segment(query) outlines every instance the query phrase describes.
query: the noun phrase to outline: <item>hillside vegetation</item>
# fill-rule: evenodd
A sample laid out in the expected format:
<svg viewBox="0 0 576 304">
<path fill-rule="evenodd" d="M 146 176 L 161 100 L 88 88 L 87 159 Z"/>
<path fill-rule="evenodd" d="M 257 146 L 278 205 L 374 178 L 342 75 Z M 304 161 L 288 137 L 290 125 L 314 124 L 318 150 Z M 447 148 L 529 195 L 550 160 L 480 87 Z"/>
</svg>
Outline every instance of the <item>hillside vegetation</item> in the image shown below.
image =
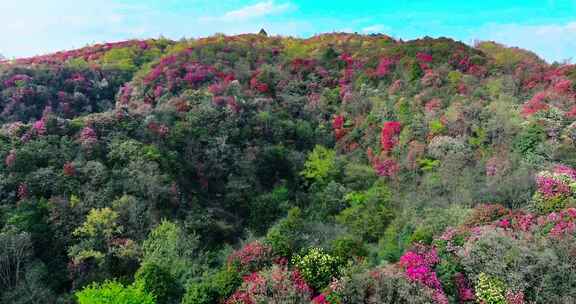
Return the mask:
<svg viewBox="0 0 576 304">
<path fill-rule="evenodd" d="M 306 39 L 268 36 L 264 33 L 175 41 L 156 39 L 103 44 L 41 56 L 0 62 L 0 303 L 69 303 L 92 304 L 123 303 L 193 304 L 326 303 L 481 303 L 485 304 L 576 303 L 576 65 L 546 63 L 530 52 L 485 41 L 473 47 L 446 38 L 399 41 L 384 35 L 326 34 Z"/>
</svg>

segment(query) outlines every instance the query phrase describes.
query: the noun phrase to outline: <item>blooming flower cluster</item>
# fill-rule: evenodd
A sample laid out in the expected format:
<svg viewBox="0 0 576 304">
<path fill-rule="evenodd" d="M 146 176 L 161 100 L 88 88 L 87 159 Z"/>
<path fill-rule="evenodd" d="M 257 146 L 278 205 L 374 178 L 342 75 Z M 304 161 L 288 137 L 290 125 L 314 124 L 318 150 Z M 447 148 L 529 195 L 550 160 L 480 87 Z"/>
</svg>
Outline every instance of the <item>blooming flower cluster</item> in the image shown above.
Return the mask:
<svg viewBox="0 0 576 304">
<path fill-rule="evenodd" d="M 546 221 L 541 221 L 552 227 L 549 232 L 549 235 L 554 238 L 560 238 L 565 235 L 573 235 L 576 231 L 576 208 L 570 208 L 568 209 L 551 213 L 546 217 Z"/>
<path fill-rule="evenodd" d="M 465 275 L 462 273 L 457 273 L 455 276 L 455 284 L 457 288 L 458 296 L 460 302 L 474 301 L 475 300 L 475 296 L 474 291 Z"/>
<path fill-rule="evenodd" d="M 151 40 L 143 41 L 134 40 L 97 44 L 79 49 L 58 52 L 56 53 L 26 58 L 17 59 L 16 64 L 52 64 L 50 65 L 59 64 L 74 59 L 82 59 L 91 62 L 99 60 L 108 52 L 115 49 L 128 48 L 134 48 L 142 50 L 148 49 L 150 45 L 155 42 L 152 38 Z"/>
<path fill-rule="evenodd" d="M 380 59 L 379 63 L 375 72 L 377 77 L 384 77 L 389 74 L 393 67 L 395 63 L 395 61 L 390 58 L 385 57 Z"/>
<path fill-rule="evenodd" d="M 436 98 L 433 98 L 425 104 L 425 110 L 427 114 L 434 114 L 438 112 L 441 108 L 442 107 L 442 103 L 440 99 Z"/>
<path fill-rule="evenodd" d="M 242 285 L 224 302 L 227 304 L 246 304 L 269 303 L 305 303 L 310 301 L 312 294 L 312 289 L 302 280 L 297 272 L 291 271 L 285 266 L 275 265 L 270 269 L 257 273 L 255 272 L 244 277 Z"/>
<path fill-rule="evenodd" d="M 88 126 L 84 127 L 80 133 L 79 140 L 80 144 L 86 149 L 91 149 L 97 142 L 98 141 L 96 133 L 94 129 Z"/>
<path fill-rule="evenodd" d="M 25 83 L 32 80 L 32 77 L 25 74 L 17 74 L 4 81 L 4 86 L 9 87 L 11 87 L 16 86 L 20 84 Z"/>
<path fill-rule="evenodd" d="M 402 128 L 400 122 L 394 121 L 389 121 L 384 123 L 381 132 L 380 139 L 382 150 L 388 152 L 394 148 L 398 142 L 397 136 L 398 136 Z"/>
<path fill-rule="evenodd" d="M 437 303 L 449 303 L 441 284 L 433 268 L 440 261 L 435 249 L 432 248 L 428 250 L 418 250 L 424 252 L 408 251 L 400 258 L 399 265 L 405 269 L 405 275 L 411 280 L 422 284 L 430 288 L 434 291 L 433 296 Z"/>
<path fill-rule="evenodd" d="M 555 93 L 560 94 L 568 94 L 572 93 L 573 89 L 573 84 L 571 80 L 564 78 L 560 78 L 555 81 L 553 85 L 553 89 Z"/>
<path fill-rule="evenodd" d="M 545 90 L 536 94 L 527 102 L 523 105 L 521 113 L 524 117 L 528 117 L 538 112 L 548 110 L 550 106 L 545 102 L 546 98 L 547 100 L 548 94 Z"/>
<path fill-rule="evenodd" d="M 570 167 L 562 165 L 558 165 L 552 171 L 541 171 L 536 176 L 537 191 L 534 196 L 534 201 L 537 208 L 542 211 L 553 211 L 553 210 L 565 207 L 567 200 L 572 198 L 576 192 L 576 171 Z"/>
<path fill-rule="evenodd" d="M 506 298 L 506 303 L 509 304 L 525 304 L 524 293 L 521 291 L 517 292 L 509 291 L 511 290 L 507 291 L 505 296 Z"/>
<path fill-rule="evenodd" d="M 433 59 L 432 55 L 423 52 L 419 52 L 416 54 L 416 58 L 421 69 L 426 71 L 429 70 L 430 70 L 430 63 L 432 63 Z"/>
<path fill-rule="evenodd" d="M 169 132 L 170 131 L 169 127 L 164 124 L 154 122 L 150 122 L 148 125 L 148 130 L 149 130 L 154 134 L 162 138 L 166 136 Z"/>
<path fill-rule="evenodd" d="M 344 128 L 344 125 L 345 119 L 343 115 L 336 115 L 333 120 L 332 125 L 333 129 L 335 133 L 335 137 L 337 141 L 344 137 L 345 136 L 347 132 L 346 128 Z"/>
<path fill-rule="evenodd" d="M 150 99 L 158 98 L 161 93 L 165 91 L 173 91 L 178 89 L 193 88 L 198 88 L 201 84 L 209 83 L 213 80 L 224 76 L 211 66 L 200 63 L 194 60 L 192 54 L 192 49 L 186 49 L 180 52 L 163 57 L 142 80 L 143 83 L 149 91 L 151 95 L 146 95 Z"/>
<path fill-rule="evenodd" d="M 339 58 L 341 61 L 345 63 L 345 69 L 343 70 L 341 78 L 339 80 L 340 96 L 345 103 L 349 99 L 352 94 L 352 81 L 356 72 L 360 70 L 363 65 L 361 61 L 354 58 L 348 53 L 342 53 Z"/>
<path fill-rule="evenodd" d="M 42 119 L 33 123 L 32 128 L 36 135 L 37 134 L 39 136 L 45 135 L 46 131 L 46 127 L 44 119 Z"/>
<path fill-rule="evenodd" d="M 260 270 L 263 267 L 269 262 L 271 261 L 272 251 L 270 246 L 266 245 L 259 241 L 255 241 L 246 245 L 240 249 L 232 253 L 228 258 L 228 265 L 235 265 L 240 267 L 240 269 L 252 271 Z"/>
<path fill-rule="evenodd" d="M 260 74 L 259 72 L 256 72 L 250 81 L 250 87 L 260 93 L 263 94 L 268 92 L 270 88 L 269 88 L 268 84 L 265 83 L 261 81 L 260 80 L 258 77 Z"/>
<path fill-rule="evenodd" d="M 393 159 L 388 159 L 380 160 L 376 159 L 373 164 L 374 169 L 379 176 L 386 177 L 391 177 L 396 176 L 400 169 L 398 163 Z"/>
</svg>

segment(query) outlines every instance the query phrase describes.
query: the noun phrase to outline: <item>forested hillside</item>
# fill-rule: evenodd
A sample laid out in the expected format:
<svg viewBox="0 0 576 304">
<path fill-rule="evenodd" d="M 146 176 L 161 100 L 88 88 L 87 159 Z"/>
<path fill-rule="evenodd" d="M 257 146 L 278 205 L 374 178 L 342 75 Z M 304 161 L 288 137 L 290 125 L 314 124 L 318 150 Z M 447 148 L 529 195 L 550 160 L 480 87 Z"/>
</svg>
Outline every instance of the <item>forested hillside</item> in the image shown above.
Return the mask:
<svg viewBox="0 0 576 304">
<path fill-rule="evenodd" d="M 306 39 L 270 37 L 263 32 L 257 35 L 215 36 L 201 39 L 174 41 L 159 39 L 102 44 L 41 56 L 0 62 L 0 303 L 58 303 L 103 304 L 108 303 L 209 304 L 310 303 L 481 303 L 485 304 L 576 303 L 576 65 L 546 63 L 531 52 L 483 41 L 473 47 L 446 38 L 400 41 L 384 35 L 326 34 Z"/>
</svg>

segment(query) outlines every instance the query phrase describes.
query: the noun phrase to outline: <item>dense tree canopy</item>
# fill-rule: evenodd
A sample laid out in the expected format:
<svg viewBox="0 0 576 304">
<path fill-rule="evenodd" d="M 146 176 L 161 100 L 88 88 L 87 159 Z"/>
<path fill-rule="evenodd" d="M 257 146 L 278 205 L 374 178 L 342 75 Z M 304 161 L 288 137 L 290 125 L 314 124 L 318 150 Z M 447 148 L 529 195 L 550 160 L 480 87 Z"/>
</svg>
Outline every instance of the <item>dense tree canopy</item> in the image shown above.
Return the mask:
<svg viewBox="0 0 576 304">
<path fill-rule="evenodd" d="M 576 66 L 566 64 L 548 64 L 532 53 L 484 41 L 473 47 L 446 38 L 399 41 L 384 35 L 328 34 L 302 39 L 263 34 L 213 37 L 175 42 L 164 39 L 111 43 L 0 63 L 0 303 L 442 303 L 573 303 L 576 299 Z"/>
</svg>

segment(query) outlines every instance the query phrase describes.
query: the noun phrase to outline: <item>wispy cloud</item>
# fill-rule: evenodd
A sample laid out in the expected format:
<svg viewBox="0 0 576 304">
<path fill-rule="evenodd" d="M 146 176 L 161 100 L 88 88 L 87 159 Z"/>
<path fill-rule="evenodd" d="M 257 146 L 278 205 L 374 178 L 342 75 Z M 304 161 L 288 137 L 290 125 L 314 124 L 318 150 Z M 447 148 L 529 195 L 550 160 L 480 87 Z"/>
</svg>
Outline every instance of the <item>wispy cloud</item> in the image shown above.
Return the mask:
<svg viewBox="0 0 576 304">
<path fill-rule="evenodd" d="M 269 0 L 242 7 L 241 8 L 229 11 L 220 16 L 208 16 L 200 18 L 203 21 L 215 21 L 236 22 L 245 21 L 272 15 L 281 14 L 295 7 L 294 5 L 288 2 L 284 3 L 276 3 L 272 0 Z"/>
<path fill-rule="evenodd" d="M 389 32 L 390 30 L 390 28 L 382 24 L 373 24 L 375 25 L 370 25 L 363 28 L 362 27 L 362 32 L 365 33 L 372 33 Z"/>
</svg>

